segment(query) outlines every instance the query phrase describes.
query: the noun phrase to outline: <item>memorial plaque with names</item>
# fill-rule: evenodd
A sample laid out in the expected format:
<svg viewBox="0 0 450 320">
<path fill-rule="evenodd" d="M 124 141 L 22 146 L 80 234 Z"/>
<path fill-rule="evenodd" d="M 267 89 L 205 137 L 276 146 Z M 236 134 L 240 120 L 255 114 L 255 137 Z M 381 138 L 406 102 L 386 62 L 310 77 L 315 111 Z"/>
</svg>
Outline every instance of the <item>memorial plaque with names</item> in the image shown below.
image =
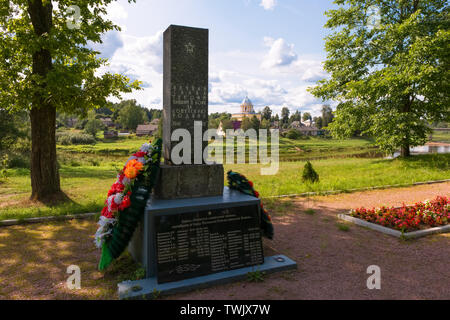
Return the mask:
<svg viewBox="0 0 450 320">
<path fill-rule="evenodd" d="M 246 206 L 160 216 L 155 216 L 155 236 L 157 264 L 157 275 L 158 283 L 167 283 L 204 275 L 262 264 L 264 259 L 259 219 L 259 211 L 257 205 Z"/>
<path fill-rule="evenodd" d="M 171 163 L 171 150 L 178 142 L 171 142 L 172 133 L 177 129 L 187 129 L 191 136 L 191 164 L 203 164 L 203 150 L 207 147 L 207 142 L 203 142 L 203 134 L 208 128 L 208 72 L 209 68 L 208 51 L 208 39 L 209 33 L 208 29 L 204 29 L 171 25 L 164 33 L 164 54 L 163 97 L 163 124 L 164 158 L 167 163 Z M 194 135 L 194 121 L 201 122 L 202 128 L 197 136 Z M 198 146 L 201 150 L 195 150 L 194 137 L 199 139 Z"/>
</svg>

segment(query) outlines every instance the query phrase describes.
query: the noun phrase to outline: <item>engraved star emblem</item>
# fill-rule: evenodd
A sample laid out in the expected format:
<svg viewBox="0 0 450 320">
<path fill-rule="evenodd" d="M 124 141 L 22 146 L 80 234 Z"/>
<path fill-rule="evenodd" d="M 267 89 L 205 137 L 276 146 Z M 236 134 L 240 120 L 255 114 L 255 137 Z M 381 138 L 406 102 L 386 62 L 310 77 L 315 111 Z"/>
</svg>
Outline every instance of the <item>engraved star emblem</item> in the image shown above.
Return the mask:
<svg viewBox="0 0 450 320">
<path fill-rule="evenodd" d="M 192 54 L 194 53 L 195 46 L 190 42 L 189 43 L 185 45 L 187 53 Z"/>
</svg>

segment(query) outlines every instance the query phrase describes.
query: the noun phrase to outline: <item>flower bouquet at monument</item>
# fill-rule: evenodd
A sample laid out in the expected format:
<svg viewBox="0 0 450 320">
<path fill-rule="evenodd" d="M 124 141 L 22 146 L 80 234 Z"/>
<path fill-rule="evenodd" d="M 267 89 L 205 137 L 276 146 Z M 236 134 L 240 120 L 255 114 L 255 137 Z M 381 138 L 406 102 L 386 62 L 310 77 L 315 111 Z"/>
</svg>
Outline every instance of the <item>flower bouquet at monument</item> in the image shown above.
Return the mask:
<svg viewBox="0 0 450 320">
<path fill-rule="evenodd" d="M 258 192 L 254 188 L 253 182 L 248 180 L 246 177 L 236 172 L 230 171 L 227 174 L 229 188 L 233 189 L 254 197 L 259 198 L 260 196 Z M 271 218 L 269 214 L 261 202 L 261 229 L 264 236 L 270 239 L 273 239 L 274 233 L 274 229 Z"/>
<path fill-rule="evenodd" d="M 95 242 L 98 248 L 102 248 L 102 255 L 99 264 L 99 270 L 104 270 L 110 265 L 113 260 L 118 258 L 127 247 L 140 220 L 144 212 L 147 201 L 156 182 L 158 172 L 160 164 L 162 142 L 159 138 L 154 144 L 147 143 L 142 146 L 139 151 L 129 158 L 124 167 L 118 174 L 116 182 L 112 186 L 108 193 L 108 197 L 105 202 L 106 206 L 103 208 L 99 222 L 99 227 L 95 235 Z"/>
</svg>

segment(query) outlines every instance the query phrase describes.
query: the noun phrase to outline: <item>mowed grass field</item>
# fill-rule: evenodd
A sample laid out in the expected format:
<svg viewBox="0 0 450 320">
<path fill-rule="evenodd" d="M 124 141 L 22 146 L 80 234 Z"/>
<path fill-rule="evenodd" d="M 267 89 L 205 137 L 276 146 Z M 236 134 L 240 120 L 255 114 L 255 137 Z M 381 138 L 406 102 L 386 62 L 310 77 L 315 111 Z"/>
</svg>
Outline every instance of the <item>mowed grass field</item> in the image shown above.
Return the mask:
<svg viewBox="0 0 450 320">
<path fill-rule="evenodd" d="M 277 175 L 261 176 L 261 165 L 226 164 L 225 169 L 239 172 L 245 175 L 255 183 L 255 187 L 263 197 L 302 193 L 340 190 L 344 191 L 359 188 L 400 184 L 411 184 L 417 182 L 446 179 L 450 178 L 450 154 L 414 156 L 410 159 L 401 159 L 389 160 L 381 158 L 366 158 L 354 157 L 354 150 L 364 151 L 374 148 L 370 141 L 362 139 L 354 139 L 342 141 L 316 138 L 307 140 L 297 140 L 281 139 L 280 154 L 284 155 L 294 151 L 311 155 L 322 154 L 324 158 L 311 161 L 320 177 L 320 183 L 306 184 L 302 182 L 301 176 L 305 161 L 290 157 L 290 161 L 281 161 Z M 9 169 L 7 173 L 8 177 L 0 182 L 0 220 L 41 216 L 73 214 L 91 212 L 100 212 L 111 184 L 115 181 L 117 172 L 121 169 L 128 155 L 137 150 L 147 139 L 136 138 L 131 140 L 127 138 L 112 142 L 102 142 L 92 146 L 58 146 L 58 161 L 60 166 L 61 184 L 63 190 L 72 201 L 52 207 L 27 200 L 31 192 L 30 181 L 30 173 L 28 169 Z"/>
</svg>

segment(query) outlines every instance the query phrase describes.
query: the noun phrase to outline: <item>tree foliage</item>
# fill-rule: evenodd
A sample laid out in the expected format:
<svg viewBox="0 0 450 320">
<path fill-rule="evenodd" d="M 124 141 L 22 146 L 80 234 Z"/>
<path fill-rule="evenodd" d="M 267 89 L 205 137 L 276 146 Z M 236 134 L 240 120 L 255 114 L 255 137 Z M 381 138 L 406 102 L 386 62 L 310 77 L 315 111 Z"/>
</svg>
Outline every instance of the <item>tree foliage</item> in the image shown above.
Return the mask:
<svg viewBox="0 0 450 320">
<path fill-rule="evenodd" d="M 61 193 L 59 174 L 56 158 L 56 111 L 86 115 L 88 110 L 106 105 L 108 97 L 121 98 L 121 93 L 139 89 L 140 81 L 131 81 L 124 75 L 98 72 L 99 68 L 106 66 L 107 60 L 98 57 L 99 52 L 90 49 L 92 43 L 102 43 L 101 35 L 107 32 L 121 29 L 106 18 L 107 6 L 114 0 L 0 0 L 0 109 L 11 111 L 30 111 L 32 148 L 31 157 L 31 170 L 32 200 L 53 200 L 64 199 Z M 74 5 L 80 11 L 79 21 L 74 23 Z"/>
<path fill-rule="evenodd" d="M 118 120 L 121 125 L 125 128 L 135 131 L 138 125 L 143 124 L 148 121 L 147 113 L 144 108 L 137 104 L 136 100 L 126 100 L 121 103 L 121 107 L 119 111 L 119 115 Z"/>
<path fill-rule="evenodd" d="M 328 105 L 323 105 L 322 108 L 321 113 L 322 111 L 322 115 L 323 116 L 319 117 L 321 122 L 321 127 L 319 128 L 326 127 L 333 121 L 334 117 L 333 111 L 331 107 Z"/>
<path fill-rule="evenodd" d="M 60 111 L 71 112 L 76 111 L 80 113 L 106 105 L 108 96 L 121 97 L 121 92 L 130 92 L 134 89 L 139 89 L 139 81 L 131 82 L 126 76 L 107 72 L 97 76 L 96 71 L 107 64 L 107 60 L 97 57 L 99 53 L 89 48 L 91 43 L 102 43 L 101 35 L 112 30 L 121 30 L 106 18 L 106 6 L 114 0 L 79 0 L 75 1 L 65 0 L 54 1 L 46 0 L 0 0 L 0 106 L 7 110 L 16 109 L 21 110 L 33 108 L 33 98 L 37 94 Z M 33 55 L 43 50 L 48 51 L 51 61 L 51 67 L 44 76 L 33 71 Z M 70 28 L 69 22 L 73 21 L 73 12 L 69 7 L 73 5 L 79 6 L 81 14 L 79 28 Z"/>
<path fill-rule="evenodd" d="M 281 111 L 281 119 L 283 124 L 287 124 L 289 120 L 290 111 L 287 107 L 283 107 Z"/>
<path fill-rule="evenodd" d="M 26 112 L 14 113 L 7 112 L 6 110 L 0 109 L 0 154 L 8 152 L 15 151 L 18 149 L 21 151 L 26 151 L 20 145 L 25 144 L 25 147 L 29 147 L 29 125 L 27 121 L 28 116 Z"/>
<path fill-rule="evenodd" d="M 90 114 L 89 118 L 86 124 L 85 125 L 84 130 L 86 133 L 91 135 L 95 140 L 98 131 L 99 131 L 105 128 L 105 127 L 102 122 L 98 119 L 92 114 Z"/>
<path fill-rule="evenodd" d="M 272 116 L 272 111 L 270 107 L 268 106 L 264 107 L 264 108 L 262 112 L 262 119 L 265 119 L 270 121 L 270 120 Z"/>
<path fill-rule="evenodd" d="M 290 116 L 289 120 L 289 124 L 292 124 L 292 122 L 297 121 L 301 121 L 301 113 L 297 110 L 295 113 Z"/>
<path fill-rule="evenodd" d="M 409 147 L 423 144 L 426 140 L 429 122 L 449 119 L 450 63 L 450 22 L 448 0 L 335 0 L 338 8 L 327 12 L 328 19 L 326 26 L 334 31 L 326 40 L 327 59 L 324 68 L 331 74 L 331 78 L 319 81 L 318 85 L 310 90 L 313 94 L 326 100 L 338 101 L 335 120 L 328 126 L 334 137 L 347 137 L 358 131 L 375 137 L 377 144 L 389 153 L 400 147 L 404 156 L 409 155 Z"/>
<path fill-rule="evenodd" d="M 302 118 L 304 122 L 305 122 L 309 120 L 310 121 L 312 121 L 312 117 L 310 113 L 308 112 L 304 112 Z"/>
</svg>

